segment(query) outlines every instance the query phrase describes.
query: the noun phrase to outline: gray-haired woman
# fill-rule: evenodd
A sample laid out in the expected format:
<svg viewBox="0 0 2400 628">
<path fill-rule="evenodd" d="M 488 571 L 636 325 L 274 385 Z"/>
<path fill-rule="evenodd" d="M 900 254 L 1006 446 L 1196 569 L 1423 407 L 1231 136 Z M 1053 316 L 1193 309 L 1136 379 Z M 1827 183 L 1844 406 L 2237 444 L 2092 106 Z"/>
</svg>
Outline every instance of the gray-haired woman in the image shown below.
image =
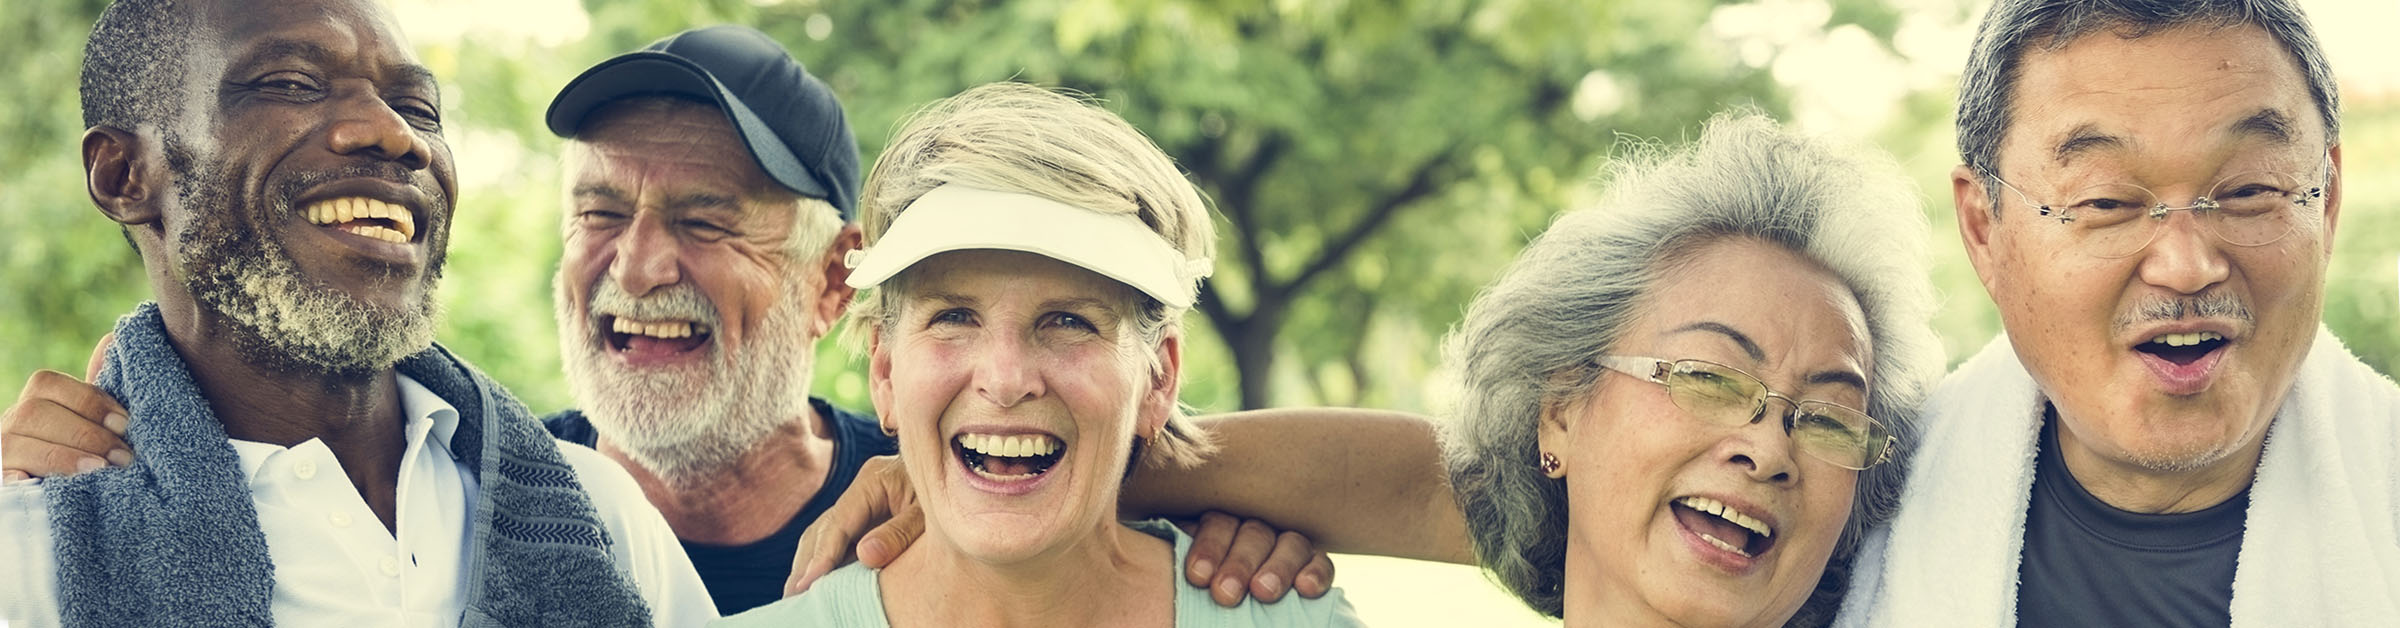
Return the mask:
<svg viewBox="0 0 2400 628">
<path fill-rule="evenodd" d="M 1147 474 L 1128 487 L 1128 505 L 1149 511 L 1186 512 L 1211 507 L 1266 518 L 1338 551 L 1478 562 L 1534 609 L 1576 626 L 1671 625 L 1745 626 L 1812 625 L 1831 619 L 1844 578 L 1822 576 L 1845 565 L 1862 530 L 1891 516 L 1916 425 L 1913 407 L 1943 366 L 1928 320 L 1933 304 L 1923 265 L 1926 228 L 1912 188 L 1888 162 L 1794 134 L 1757 115 L 1720 115 L 1689 148 L 1651 150 L 1619 162 L 1596 206 L 1561 216 L 1477 299 L 1446 344 L 1446 372 L 1456 378 L 1458 402 L 1441 425 L 1386 414 L 1320 410 L 1266 411 L 1209 421 L 1221 450 L 1195 469 Z"/>
</svg>

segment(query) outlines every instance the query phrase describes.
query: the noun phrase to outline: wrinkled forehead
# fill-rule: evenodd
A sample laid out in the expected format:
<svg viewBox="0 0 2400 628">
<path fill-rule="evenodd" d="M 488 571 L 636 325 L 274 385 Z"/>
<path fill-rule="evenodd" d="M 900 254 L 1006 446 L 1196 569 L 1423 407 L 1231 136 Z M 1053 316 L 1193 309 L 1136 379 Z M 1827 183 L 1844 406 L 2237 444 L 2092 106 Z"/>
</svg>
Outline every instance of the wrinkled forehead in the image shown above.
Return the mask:
<svg viewBox="0 0 2400 628">
<path fill-rule="evenodd" d="M 194 55 L 219 56 L 230 61 L 266 54 L 287 54 L 317 57 L 320 62 L 353 62 L 415 70 L 416 58 L 388 9 L 374 0 L 221 0 L 204 5 L 198 25 L 203 34 L 194 40 Z"/>
<path fill-rule="evenodd" d="M 2086 162 L 2113 162 L 2128 159 L 2246 159 L 2264 156 L 2290 162 L 2314 155 L 2326 146 L 2328 132 L 2295 59 L 2268 34 L 2254 26 L 2192 26 L 2163 29 L 2133 37 L 2107 29 L 2083 33 L 2071 41 L 2026 50 L 2014 78 L 2012 124 L 2000 147 L 2002 162 L 2019 166 L 2071 166 Z"/>
</svg>

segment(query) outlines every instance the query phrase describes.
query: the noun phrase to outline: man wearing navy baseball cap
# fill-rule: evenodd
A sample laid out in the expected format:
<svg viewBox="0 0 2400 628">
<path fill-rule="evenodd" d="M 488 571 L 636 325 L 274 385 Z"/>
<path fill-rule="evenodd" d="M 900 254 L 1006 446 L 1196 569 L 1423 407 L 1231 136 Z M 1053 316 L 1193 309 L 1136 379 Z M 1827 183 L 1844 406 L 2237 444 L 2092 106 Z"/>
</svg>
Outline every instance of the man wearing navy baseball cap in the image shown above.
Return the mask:
<svg viewBox="0 0 2400 628">
<path fill-rule="evenodd" d="M 815 341 L 829 331 L 852 297 L 842 256 L 860 245 L 860 230 L 851 223 L 859 182 L 857 146 L 834 94 L 770 37 L 747 27 L 722 25 L 689 30 L 601 62 L 566 84 L 545 115 L 549 130 L 568 140 L 564 253 L 554 282 L 561 349 L 573 395 L 583 407 L 544 420 L 559 438 L 592 446 L 627 467 L 678 534 L 721 612 L 731 614 L 779 599 L 800 533 L 846 488 L 866 458 L 894 451 L 875 421 L 808 395 Z"/>
</svg>

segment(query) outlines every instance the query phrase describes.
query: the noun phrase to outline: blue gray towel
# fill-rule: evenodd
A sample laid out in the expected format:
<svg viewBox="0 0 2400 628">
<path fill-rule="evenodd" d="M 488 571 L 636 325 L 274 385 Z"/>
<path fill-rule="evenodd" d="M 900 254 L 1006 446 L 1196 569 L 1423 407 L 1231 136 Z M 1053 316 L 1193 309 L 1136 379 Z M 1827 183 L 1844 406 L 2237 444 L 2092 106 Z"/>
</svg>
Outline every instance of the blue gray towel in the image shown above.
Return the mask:
<svg viewBox="0 0 2400 628">
<path fill-rule="evenodd" d="M 58 565 L 60 617 L 68 626 L 270 626 L 274 569 L 237 453 L 167 337 L 156 304 L 146 302 L 120 321 L 97 385 L 117 397 L 131 413 L 127 439 L 140 453 L 132 466 L 51 480 L 45 484 Z M 481 480 L 471 521 L 467 607 L 462 626 L 649 626 L 651 614 L 621 566 L 614 564 L 607 531 L 552 440 L 524 407 L 494 382 L 437 345 L 403 360 L 397 369 L 456 407 L 462 420 L 449 445 Z"/>
</svg>

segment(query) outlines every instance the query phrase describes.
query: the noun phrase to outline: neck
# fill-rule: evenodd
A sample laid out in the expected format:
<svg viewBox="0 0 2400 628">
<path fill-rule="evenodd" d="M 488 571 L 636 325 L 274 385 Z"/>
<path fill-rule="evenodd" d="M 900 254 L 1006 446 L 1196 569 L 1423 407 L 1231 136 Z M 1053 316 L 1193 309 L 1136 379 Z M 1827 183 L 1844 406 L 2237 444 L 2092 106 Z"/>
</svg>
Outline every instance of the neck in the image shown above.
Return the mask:
<svg viewBox="0 0 2400 628">
<path fill-rule="evenodd" d="M 337 459 L 363 498 L 388 529 L 394 529 L 398 467 L 405 448 L 402 413 L 395 371 L 389 368 L 364 376 L 325 373 L 289 372 L 246 361 L 241 342 L 227 324 L 188 306 L 170 309 L 162 302 L 161 309 L 170 342 L 187 365 L 194 381 L 230 438 L 289 447 L 314 439 L 322 441 Z"/>
<path fill-rule="evenodd" d="M 1623 556 L 1610 557 L 1596 551 L 1570 529 L 1567 541 L 1565 568 L 1562 578 L 1562 625 L 1571 628 L 1633 626 L 1677 626 L 1670 619 L 1637 597 L 1622 595 L 1624 588 L 1611 586 L 1604 578 L 1604 565 L 1622 563 L 1630 558 Z"/>
<path fill-rule="evenodd" d="M 812 408 L 807 414 L 792 418 L 738 459 L 730 468 L 694 478 L 667 477 L 641 466 L 626 454 L 621 444 L 602 438 L 597 449 L 626 468 L 681 540 L 718 545 L 739 545 L 755 542 L 782 530 L 812 499 L 825 482 L 835 455 L 832 420 Z"/>
<path fill-rule="evenodd" d="M 1066 547 L 1017 563 L 993 564 L 962 554 L 929 520 L 927 534 L 880 573 L 886 613 L 894 626 L 942 626 L 973 625 L 1005 627 L 1172 625 L 1175 580 L 1171 545 L 1160 539 L 1104 518 L 1099 529 Z"/>
<path fill-rule="evenodd" d="M 2117 509 L 2144 514 L 2169 514 L 2193 512 L 2223 503 L 2240 493 L 2252 483 L 2263 451 L 2263 434 L 2234 453 L 2195 469 L 2183 470 L 2161 470 L 2115 459 L 2094 450 L 2059 419 L 2054 407 L 2047 410 L 2049 423 L 2056 432 L 2060 455 L 2073 480 L 2096 498 Z"/>
</svg>

